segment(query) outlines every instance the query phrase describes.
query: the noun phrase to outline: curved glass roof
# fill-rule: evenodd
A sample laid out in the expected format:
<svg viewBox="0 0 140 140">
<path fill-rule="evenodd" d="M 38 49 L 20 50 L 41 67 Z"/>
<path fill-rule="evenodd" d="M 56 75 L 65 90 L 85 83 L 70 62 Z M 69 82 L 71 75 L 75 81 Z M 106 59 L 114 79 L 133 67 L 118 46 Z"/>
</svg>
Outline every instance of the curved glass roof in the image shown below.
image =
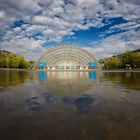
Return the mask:
<svg viewBox="0 0 140 140">
<path fill-rule="evenodd" d="M 60 65 L 64 63 L 73 63 L 78 66 L 88 66 L 90 62 L 96 61 L 95 57 L 90 53 L 84 49 L 78 46 L 70 45 L 66 44 L 68 45 L 63 45 L 55 47 L 49 48 L 44 54 L 40 56 L 40 58 L 36 61 L 35 66 L 37 66 L 37 64 L 41 61 L 45 61 L 48 67 L 49 66 L 55 66 Z"/>
</svg>

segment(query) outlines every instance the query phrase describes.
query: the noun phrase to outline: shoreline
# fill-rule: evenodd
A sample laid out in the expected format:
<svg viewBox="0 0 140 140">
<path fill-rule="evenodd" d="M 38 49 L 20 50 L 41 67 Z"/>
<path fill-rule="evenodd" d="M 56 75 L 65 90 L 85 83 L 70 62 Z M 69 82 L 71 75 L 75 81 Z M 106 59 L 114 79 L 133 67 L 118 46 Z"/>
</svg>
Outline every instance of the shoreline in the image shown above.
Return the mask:
<svg viewBox="0 0 140 140">
<path fill-rule="evenodd" d="M 69 72 L 70 71 L 70 72 L 73 71 L 73 72 L 78 71 L 94 71 L 109 72 L 140 72 L 140 68 L 134 69 L 128 70 L 130 69 L 114 69 L 110 70 L 96 69 L 83 70 L 51 70 L 37 69 L 36 70 L 30 69 L 21 69 L 7 68 L 0 68 L 0 70 L 4 70 L 17 71 L 45 71 L 52 72 L 50 71 L 54 72 L 65 71 Z"/>
<path fill-rule="evenodd" d="M 17 71 L 33 71 L 30 69 L 20 69 L 8 68 L 0 68 L 0 70 L 4 70 Z"/>
<path fill-rule="evenodd" d="M 133 69 L 129 70 L 125 69 L 120 69 L 116 70 L 117 69 L 113 70 L 100 70 L 103 72 L 140 72 L 140 69 Z"/>
</svg>

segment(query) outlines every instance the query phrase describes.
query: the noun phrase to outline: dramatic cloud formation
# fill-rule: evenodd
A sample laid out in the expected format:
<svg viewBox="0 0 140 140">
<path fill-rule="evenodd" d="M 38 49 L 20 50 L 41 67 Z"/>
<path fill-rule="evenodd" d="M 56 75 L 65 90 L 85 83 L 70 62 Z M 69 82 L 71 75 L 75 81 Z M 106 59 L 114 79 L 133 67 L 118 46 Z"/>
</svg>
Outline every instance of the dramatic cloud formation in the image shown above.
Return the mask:
<svg viewBox="0 0 140 140">
<path fill-rule="evenodd" d="M 85 45 L 87 50 L 92 51 L 98 58 L 107 57 L 112 55 L 121 53 L 129 49 L 131 50 L 140 48 L 140 8 L 140 2 L 137 0 L 19 0 L 0 0 L 0 49 L 3 49 L 22 54 L 29 59 L 36 59 L 39 55 L 43 53 L 50 44 L 59 44 L 67 42 L 79 43 Z"/>
</svg>

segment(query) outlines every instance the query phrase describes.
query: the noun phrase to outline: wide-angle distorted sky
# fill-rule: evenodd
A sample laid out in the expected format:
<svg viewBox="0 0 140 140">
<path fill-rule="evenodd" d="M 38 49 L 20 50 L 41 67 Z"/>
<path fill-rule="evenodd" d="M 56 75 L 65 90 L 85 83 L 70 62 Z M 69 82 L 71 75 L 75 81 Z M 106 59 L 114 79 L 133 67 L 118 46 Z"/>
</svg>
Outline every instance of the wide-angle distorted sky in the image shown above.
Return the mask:
<svg viewBox="0 0 140 140">
<path fill-rule="evenodd" d="M 0 50 L 6 50 L 24 55 L 28 59 L 33 60 L 40 56 L 41 54 L 45 52 L 48 47 L 56 45 L 68 43 L 79 44 L 89 51 L 93 53 L 98 59 L 108 57 L 122 53 L 128 50 L 134 50 L 140 48 L 140 0 L 0 0 Z"/>
</svg>

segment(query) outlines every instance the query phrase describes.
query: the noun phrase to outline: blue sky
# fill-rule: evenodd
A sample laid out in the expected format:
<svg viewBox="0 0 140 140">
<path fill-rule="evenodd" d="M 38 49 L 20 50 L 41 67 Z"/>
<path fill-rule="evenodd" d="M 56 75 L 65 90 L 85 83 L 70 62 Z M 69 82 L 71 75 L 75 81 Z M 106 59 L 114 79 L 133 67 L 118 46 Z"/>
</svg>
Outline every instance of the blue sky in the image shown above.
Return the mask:
<svg viewBox="0 0 140 140">
<path fill-rule="evenodd" d="M 128 50 L 132 50 L 139 49 L 140 47 L 140 1 L 136 0 L 19 0 L 0 0 L 0 49 L 5 50 L 24 55 L 28 59 L 33 60 L 38 58 L 41 54 L 45 52 L 47 48 L 52 46 L 71 43 L 78 44 L 82 47 L 95 55 L 98 59 L 108 57 L 122 53 Z"/>
</svg>

